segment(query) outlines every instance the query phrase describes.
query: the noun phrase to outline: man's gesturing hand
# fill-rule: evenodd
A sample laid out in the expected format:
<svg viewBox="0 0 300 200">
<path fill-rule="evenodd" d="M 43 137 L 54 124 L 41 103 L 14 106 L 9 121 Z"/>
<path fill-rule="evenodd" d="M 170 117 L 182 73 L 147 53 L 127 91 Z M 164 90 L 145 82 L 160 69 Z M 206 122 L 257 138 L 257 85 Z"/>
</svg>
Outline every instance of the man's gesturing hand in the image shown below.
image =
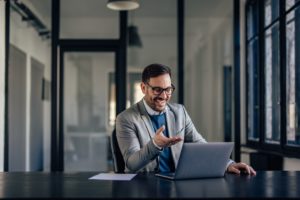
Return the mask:
<svg viewBox="0 0 300 200">
<path fill-rule="evenodd" d="M 171 146 L 181 141 L 182 140 L 181 138 L 176 136 L 172 137 L 166 137 L 163 133 L 164 129 L 165 131 L 165 126 L 163 126 L 159 128 L 156 133 L 154 139 L 155 144 L 162 148 Z"/>
</svg>

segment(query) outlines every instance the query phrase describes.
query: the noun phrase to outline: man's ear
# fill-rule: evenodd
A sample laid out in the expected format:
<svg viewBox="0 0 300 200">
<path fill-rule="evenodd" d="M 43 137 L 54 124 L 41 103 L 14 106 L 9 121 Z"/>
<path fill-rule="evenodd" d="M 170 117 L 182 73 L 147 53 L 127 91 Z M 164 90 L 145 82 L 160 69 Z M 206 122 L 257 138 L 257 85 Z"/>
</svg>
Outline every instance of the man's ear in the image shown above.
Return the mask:
<svg viewBox="0 0 300 200">
<path fill-rule="evenodd" d="M 141 86 L 140 84 L 141 88 L 141 89 L 144 95 L 146 92 L 146 86 L 144 82 L 141 82 Z"/>
</svg>

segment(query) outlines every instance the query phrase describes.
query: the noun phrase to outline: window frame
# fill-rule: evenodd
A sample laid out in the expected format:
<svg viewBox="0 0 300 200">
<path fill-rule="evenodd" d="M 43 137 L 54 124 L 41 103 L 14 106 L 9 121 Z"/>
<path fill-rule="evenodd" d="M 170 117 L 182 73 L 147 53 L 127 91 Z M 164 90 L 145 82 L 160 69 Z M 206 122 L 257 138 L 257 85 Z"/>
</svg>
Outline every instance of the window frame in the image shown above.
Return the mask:
<svg viewBox="0 0 300 200">
<path fill-rule="evenodd" d="M 292 145 L 287 143 L 287 111 L 286 86 L 287 84 L 286 71 L 288 67 L 286 63 L 286 16 L 297 8 L 300 9 L 300 1 L 296 2 L 293 6 L 286 10 L 285 9 L 286 0 L 279 0 L 279 17 L 274 19 L 265 27 L 265 23 L 264 13 L 265 9 L 265 1 L 253 0 L 247 0 L 245 7 L 245 46 L 245 61 L 246 71 L 245 75 L 246 79 L 246 131 L 246 144 L 244 146 L 265 152 L 270 152 L 280 154 L 284 156 L 300 158 L 300 145 Z M 280 96 L 280 118 L 278 123 L 280 123 L 280 139 L 278 144 L 268 143 L 265 137 L 265 129 L 266 131 L 265 122 L 265 75 L 265 34 L 275 23 L 279 23 L 279 46 L 280 58 L 279 62 Z M 249 94 L 249 72 L 248 59 L 249 55 L 248 48 L 249 44 L 253 41 L 256 36 L 258 39 L 258 62 L 257 60 L 259 71 L 259 90 L 258 94 Z M 258 141 L 249 139 L 250 134 L 248 129 L 249 109 L 254 109 L 249 106 L 248 97 L 252 95 L 259 95 L 259 112 Z M 248 38 L 248 34 L 248 12 L 249 7 L 256 3 L 258 14 L 257 20 L 258 28 L 257 33 Z"/>
</svg>

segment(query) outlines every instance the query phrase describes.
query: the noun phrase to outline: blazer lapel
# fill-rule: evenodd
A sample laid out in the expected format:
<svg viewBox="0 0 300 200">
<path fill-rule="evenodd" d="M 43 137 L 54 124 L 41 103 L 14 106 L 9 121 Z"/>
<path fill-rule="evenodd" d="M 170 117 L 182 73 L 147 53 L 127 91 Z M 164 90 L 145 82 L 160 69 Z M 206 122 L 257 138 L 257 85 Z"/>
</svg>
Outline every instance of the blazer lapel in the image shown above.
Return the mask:
<svg viewBox="0 0 300 200">
<path fill-rule="evenodd" d="M 150 137 L 152 138 L 156 135 L 155 134 L 150 117 L 149 116 L 144 105 L 143 100 L 141 100 L 137 105 L 143 121 Z M 176 132 L 176 123 L 175 119 L 176 119 L 174 114 L 169 107 L 169 109 L 167 109 L 166 114 L 167 127 L 168 131 L 170 137 L 177 133 Z M 182 146 L 182 142 L 178 143 L 178 144 L 171 146 L 171 151 L 175 167 L 177 166 Z"/>
<path fill-rule="evenodd" d="M 143 101 L 142 99 L 139 103 L 138 101 L 138 106 L 141 116 L 141 117 L 144 122 L 150 136 L 153 137 L 154 137 L 155 133 L 153 128 L 151 120 L 148 114 L 144 105 Z M 170 136 L 172 136 L 177 133 L 176 132 L 175 128 L 176 126 L 175 117 L 173 113 L 170 109 L 167 109 L 166 113 L 167 127 L 169 135 Z"/>
<path fill-rule="evenodd" d="M 141 116 L 142 119 L 147 129 L 149 135 L 152 139 L 155 135 L 155 134 L 151 121 L 151 120 L 148 114 L 144 105 L 143 101 L 142 99 L 139 103 L 138 101 L 138 106 Z"/>
<path fill-rule="evenodd" d="M 167 125 L 168 131 L 170 138 L 172 135 L 173 137 L 176 132 L 175 128 L 176 126 L 175 121 L 175 117 L 173 113 L 173 111 L 172 113 L 170 109 L 171 108 L 167 109 L 166 114 Z"/>
<path fill-rule="evenodd" d="M 176 130 L 176 119 L 174 114 L 170 108 L 169 106 L 169 109 L 167 109 L 166 115 L 168 127 L 168 132 L 170 137 L 175 135 L 178 130 Z M 175 167 L 177 167 L 178 162 L 182 146 L 182 142 L 181 142 L 171 146 L 171 151 Z"/>
</svg>

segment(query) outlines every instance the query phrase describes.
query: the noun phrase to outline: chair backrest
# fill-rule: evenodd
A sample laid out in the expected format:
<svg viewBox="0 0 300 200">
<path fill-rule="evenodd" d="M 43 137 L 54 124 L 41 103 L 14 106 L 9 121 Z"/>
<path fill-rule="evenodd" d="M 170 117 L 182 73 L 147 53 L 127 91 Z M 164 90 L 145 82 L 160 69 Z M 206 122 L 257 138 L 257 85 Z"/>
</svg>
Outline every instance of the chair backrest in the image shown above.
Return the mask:
<svg viewBox="0 0 300 200">
<path fill-rule="evenodd" d="M 114 165 L 114 171 L 117 173 L 124 173 L 125 167 L 125 163 L 119 147 L 116 135 L 116 130 L 114 129 L 111 136 L 111 146 L 112 154 Z"/>
</svg>

